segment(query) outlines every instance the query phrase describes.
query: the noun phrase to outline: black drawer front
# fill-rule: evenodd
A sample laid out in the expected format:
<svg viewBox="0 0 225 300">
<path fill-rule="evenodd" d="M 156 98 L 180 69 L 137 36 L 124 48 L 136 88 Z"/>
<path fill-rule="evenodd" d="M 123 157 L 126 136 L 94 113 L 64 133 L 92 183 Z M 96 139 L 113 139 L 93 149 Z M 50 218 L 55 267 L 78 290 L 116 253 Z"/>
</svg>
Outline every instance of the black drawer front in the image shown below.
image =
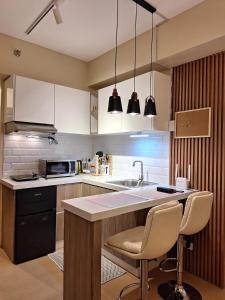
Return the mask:
<svg viewBox="0 0 225 300">
<path fill-rule="evenodd" d="M 15 239 L 15 251 L 14 262 L 19 263 L 23 262 L 43 256 L 55 251 L 55 244 L 56 240 L 55 235 L 56 220 L 56 216 L 55 211 L 51 211 L 53 212 L 49 212 L 16 218 Z"/>
<path fill-rule="evenodd" d="M 26 189 L 18 190 L 16 193 L 16 216 L 20 216 L 37 213 L 53 209 L 57 208 L 56 207 L 56 186 L 47 186 L 49 187 L 45 187 Z"/>
</svg>

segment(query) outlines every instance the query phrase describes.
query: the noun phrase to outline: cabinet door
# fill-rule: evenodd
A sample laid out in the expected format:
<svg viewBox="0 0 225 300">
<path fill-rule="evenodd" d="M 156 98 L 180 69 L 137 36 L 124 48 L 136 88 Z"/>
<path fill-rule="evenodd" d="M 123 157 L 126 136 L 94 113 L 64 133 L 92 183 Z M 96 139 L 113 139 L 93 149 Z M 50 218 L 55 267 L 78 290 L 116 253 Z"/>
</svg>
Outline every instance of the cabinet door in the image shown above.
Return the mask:
<svg viewBox="0 0 225 300">
<path fill-rule="evenodd" d="M 98 100 L 97 96 L 92 94 L 91 97 L 90 114 L 91 112 L 90 121 L 90 133 L 93 134 L 97 134 L 98 132 Z"/>
<path fill-rule="evenodd" d="M 90 134 L 90 93 L 86 91 L 79 90 L 57 85 L 55 85 L 55 125 L 58 131 L 63 133 L 86 134 Z"/>
<path fill-rule="evenodd" d="M 169 75 L 163 74 L 155 71 L 154 73 L 153 71 L 154 85 L 154 96 L 156 101 L 156 105 L 157 115 L 152 119 L 151 130 L 168 131 L 169 129 L 170 114 L 171 110 L 170 108 L 171 106 L 171 79 Z"/>
<path fill-rule="evenodd" d="M 109 189 L 96 186 L 88 184 L 82 184 L 82 197 L 90 196 L 95 195 L 105 194 L 107 193 L 114 192 L 113 190 Z"/>
<path fill-rule="evenodd" d="M 124 112 L 123 114 L 122 127 L 122 131 L 125 132 L 130 132 L 143 131 L 147 129 L 147 121 L 145 117 L 142 115 L 144 114 L 145 100 L 149 93 L 149 79 L 148 74 L 144 74 L 136 77 L 136 90 L 138 94 L 138 97 L 140 105 L 140 111 L 141 111 L 140 115 L 135 115 L 133 116 L 126 113 L 127 111 L 128 102 L 131 97 L 131 95 L 134 90 L 134 82 L 133 78 L 120 83 L 119 85 Z"/>
<path fill-rule="evenodd" d="M 3 96 L 4 94 L 4 107 L 3 105 L 4 111 L 4 123 L 9 122 L 14 120 L 14 92 L 13 81 L 13 77 L 11 76 L 5 80 L 4 83 Z"/>
<path fill-rule="evenodd" d="M 29 122 L 34 123 L 50 124 L 54 124 L 54 84 L 23 77 L 17 76 L 15 78 L 15 121 Z"/>
<path fill-rule="evenodd" d="M 58 185 L 57 188 L 57 212 L 62 212 L 63 210 L 61 203 L 64 200 L 66 200 L 74 198 L 82 197 L 82 184 L 80 183 L 76 183 L 74 184 L 70 184 Z"/>
<path fill-rule="evenodd" d="M 116 114 L 111 114 L 107 112 L 108 108 L 108 104 L 109 98 L 112 94 L 112 93 L 114 86 L 109 86 L 107 87 L 102 89 L 98 91 L 98 104 L 99 102 L 98 111 L 98 133 L 100 134 L 117 133 L 122 132 L 122 113 Z"/>
<path fill-rule="evenodd" d="M 26 216 L 16 218 L 15 227 L 15 253 L 14 262 L 19 263 L 23 262 L 44 256 L 55 251 L 55 247 L 56 237 L 55 233 L 56 223 L 56 216 L 55 211 L 48 211 L 38 214 L 34 214 Z"/>
<path fill-rule="evenodd" d="M 70 184 L 58 185 L 57 188 L 57 204 L 56 223 L 56 241 L 58 241 L 63 240 L 64 236 L 64 210 L 61 205 L 62 201 L 65 200 L 82 197 L 82 184 L 80 183 L 73 183 L 75 184 Z"/>
</svg>

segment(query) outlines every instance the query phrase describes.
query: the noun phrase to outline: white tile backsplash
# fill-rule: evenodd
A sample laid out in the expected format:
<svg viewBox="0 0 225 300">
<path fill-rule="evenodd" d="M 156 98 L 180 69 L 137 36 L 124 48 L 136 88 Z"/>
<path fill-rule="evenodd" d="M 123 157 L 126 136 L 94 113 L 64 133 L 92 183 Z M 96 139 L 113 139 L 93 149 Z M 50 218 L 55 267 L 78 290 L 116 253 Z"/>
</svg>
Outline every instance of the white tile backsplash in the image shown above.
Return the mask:
<svg viewBox="0 0 225 300">
<path fill-rule="evenodd" d="M 148 138 L 131 138 L 127 135 L 113 136 L 97 136 L 93 141 L 93 151 L 96 152 L 99 150 L 113 155 L 113 170 L 112 168 L 113 175 L 121 177 L 132 178 L 137 179 L 140 173 L 140 163 L 133 167 L 132 164 L 134 160 L 142 160 L 144 164 L 144 176 L 145 180 L 153 181 L 154 182 L 168 184 L 169 182 L 169 154 L 170 136 L 169 132 L 150 132 Z"/>
<path fill-rule="evenodd" d="M 91 158 L 99 150 L 113 155 L 113 167 L 112 171 L 114 176 L 130 178 L 138 178 L 140 171 L 140 163 L 133 167 L 132 164 L 134 160 L 142 160 L 144 164 L 144 174 L 145 180 L 149 180 L 154 182 L 169 183 L 169 132 L 152 132 L 148 138 L 131 138 L 127 135 L 113 136 L 87 136 L 67 134 L 57 134 L 58 145 L 49 145 L 47 139 L 39 139 L 41 140 L 30 139 L 22 135 L 5 135 L 4 140 L 4 153 L 3 176 L 7 177 L 11 175 L 38 172 L 38 163 L 39 159 L 82 159 Z"/>
<path fill-rule="evenodd" d="M 113 162 L 112 173 L 114 176 L 130 178 L 131 179 L 138 179 L 141 169 L 140 163 L 137 163 L 133 168 L 133 161 L 138 160 L 143 161 L 144 167 L 144 180 L 150 181 L 158 183 L 169 184 L 169 159 L 152 159 L 147 157 L 133 156 L 123 156 L 113 155 Z"/>
<path fill-rule="evenodd" d="M 39 140 L 27 138 L 27 137 L 23 135 L 16 134 L 14 135 L 5 135 L 4 140 L 4 153 L 3 176 L 7 177 L 11 175 L 16 175 L 34 172 L 38 172 L 38 163 L 39 159 L 79 159 L 92 157 L 92 139 L 90 136 L 86 136 L 67 134 L 57 134 L 56 137 L 58 141 L 58 145 L 52 144 L 50 146 L 47 139 L 41 139 Z"/>
</svg>

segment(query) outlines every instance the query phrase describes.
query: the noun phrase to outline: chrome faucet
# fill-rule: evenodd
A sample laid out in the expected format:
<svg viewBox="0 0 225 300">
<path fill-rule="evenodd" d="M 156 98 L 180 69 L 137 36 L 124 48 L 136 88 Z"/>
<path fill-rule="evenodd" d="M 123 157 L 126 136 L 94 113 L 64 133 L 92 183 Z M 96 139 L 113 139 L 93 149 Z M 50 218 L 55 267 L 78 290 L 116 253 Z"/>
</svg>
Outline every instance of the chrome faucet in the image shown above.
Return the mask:
<svg viewBox="0 0 225 300">
<path fill-rule="evenodd" d="M 139 160 L 137 160 L 133 162 L 133 167 L 134 167 L 136 163 L 140 163 L 141 165 L 141 174 L 139 175 L 139 179 L 138 180 L 140 183 L 143 182 L 144 178 L 143 171 L 143 161 Z"/>
</svg>

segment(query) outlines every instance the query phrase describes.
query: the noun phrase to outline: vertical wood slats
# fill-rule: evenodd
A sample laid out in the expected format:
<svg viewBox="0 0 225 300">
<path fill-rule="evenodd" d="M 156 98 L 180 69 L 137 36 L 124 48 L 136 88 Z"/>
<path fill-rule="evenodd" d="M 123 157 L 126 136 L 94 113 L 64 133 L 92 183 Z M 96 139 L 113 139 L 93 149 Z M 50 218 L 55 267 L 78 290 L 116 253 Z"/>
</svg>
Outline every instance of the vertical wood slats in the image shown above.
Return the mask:
<svg viewBox="0 0 225 300">
<path fill-rule="evenodd" d="M 187 176 L 188 163 L 192 168 L 191 177 L 191 187 L 200 190 L 208 190 L 214 192 L 214 201 L 211 218 L 206 228 L 201 232 L 193 236 L 194 242 L 194 250 L 185 252 L 185 269 L 190 272 L 219 286 L 224 287 L 225 280 L 224 276 L 225 260 L 224 254 L 225 238 L 224 226 L 225 206 L 225 147 L 223 143 L 225 139 L 225 107 L 225 51 L 205 58 L 173 68 L 172 85 L 172 119 L 177 111 L 187 110 L 205 107 L 212 107 L 212 134 L 210 138 L 201 138 L 175 139 L 173 134 L 171 134 L 171 142 L 170 179 L 171 183 L 175 185 L 175 167 L 178 162 L 180 169 L 179 176 Z"/>
</svg>

